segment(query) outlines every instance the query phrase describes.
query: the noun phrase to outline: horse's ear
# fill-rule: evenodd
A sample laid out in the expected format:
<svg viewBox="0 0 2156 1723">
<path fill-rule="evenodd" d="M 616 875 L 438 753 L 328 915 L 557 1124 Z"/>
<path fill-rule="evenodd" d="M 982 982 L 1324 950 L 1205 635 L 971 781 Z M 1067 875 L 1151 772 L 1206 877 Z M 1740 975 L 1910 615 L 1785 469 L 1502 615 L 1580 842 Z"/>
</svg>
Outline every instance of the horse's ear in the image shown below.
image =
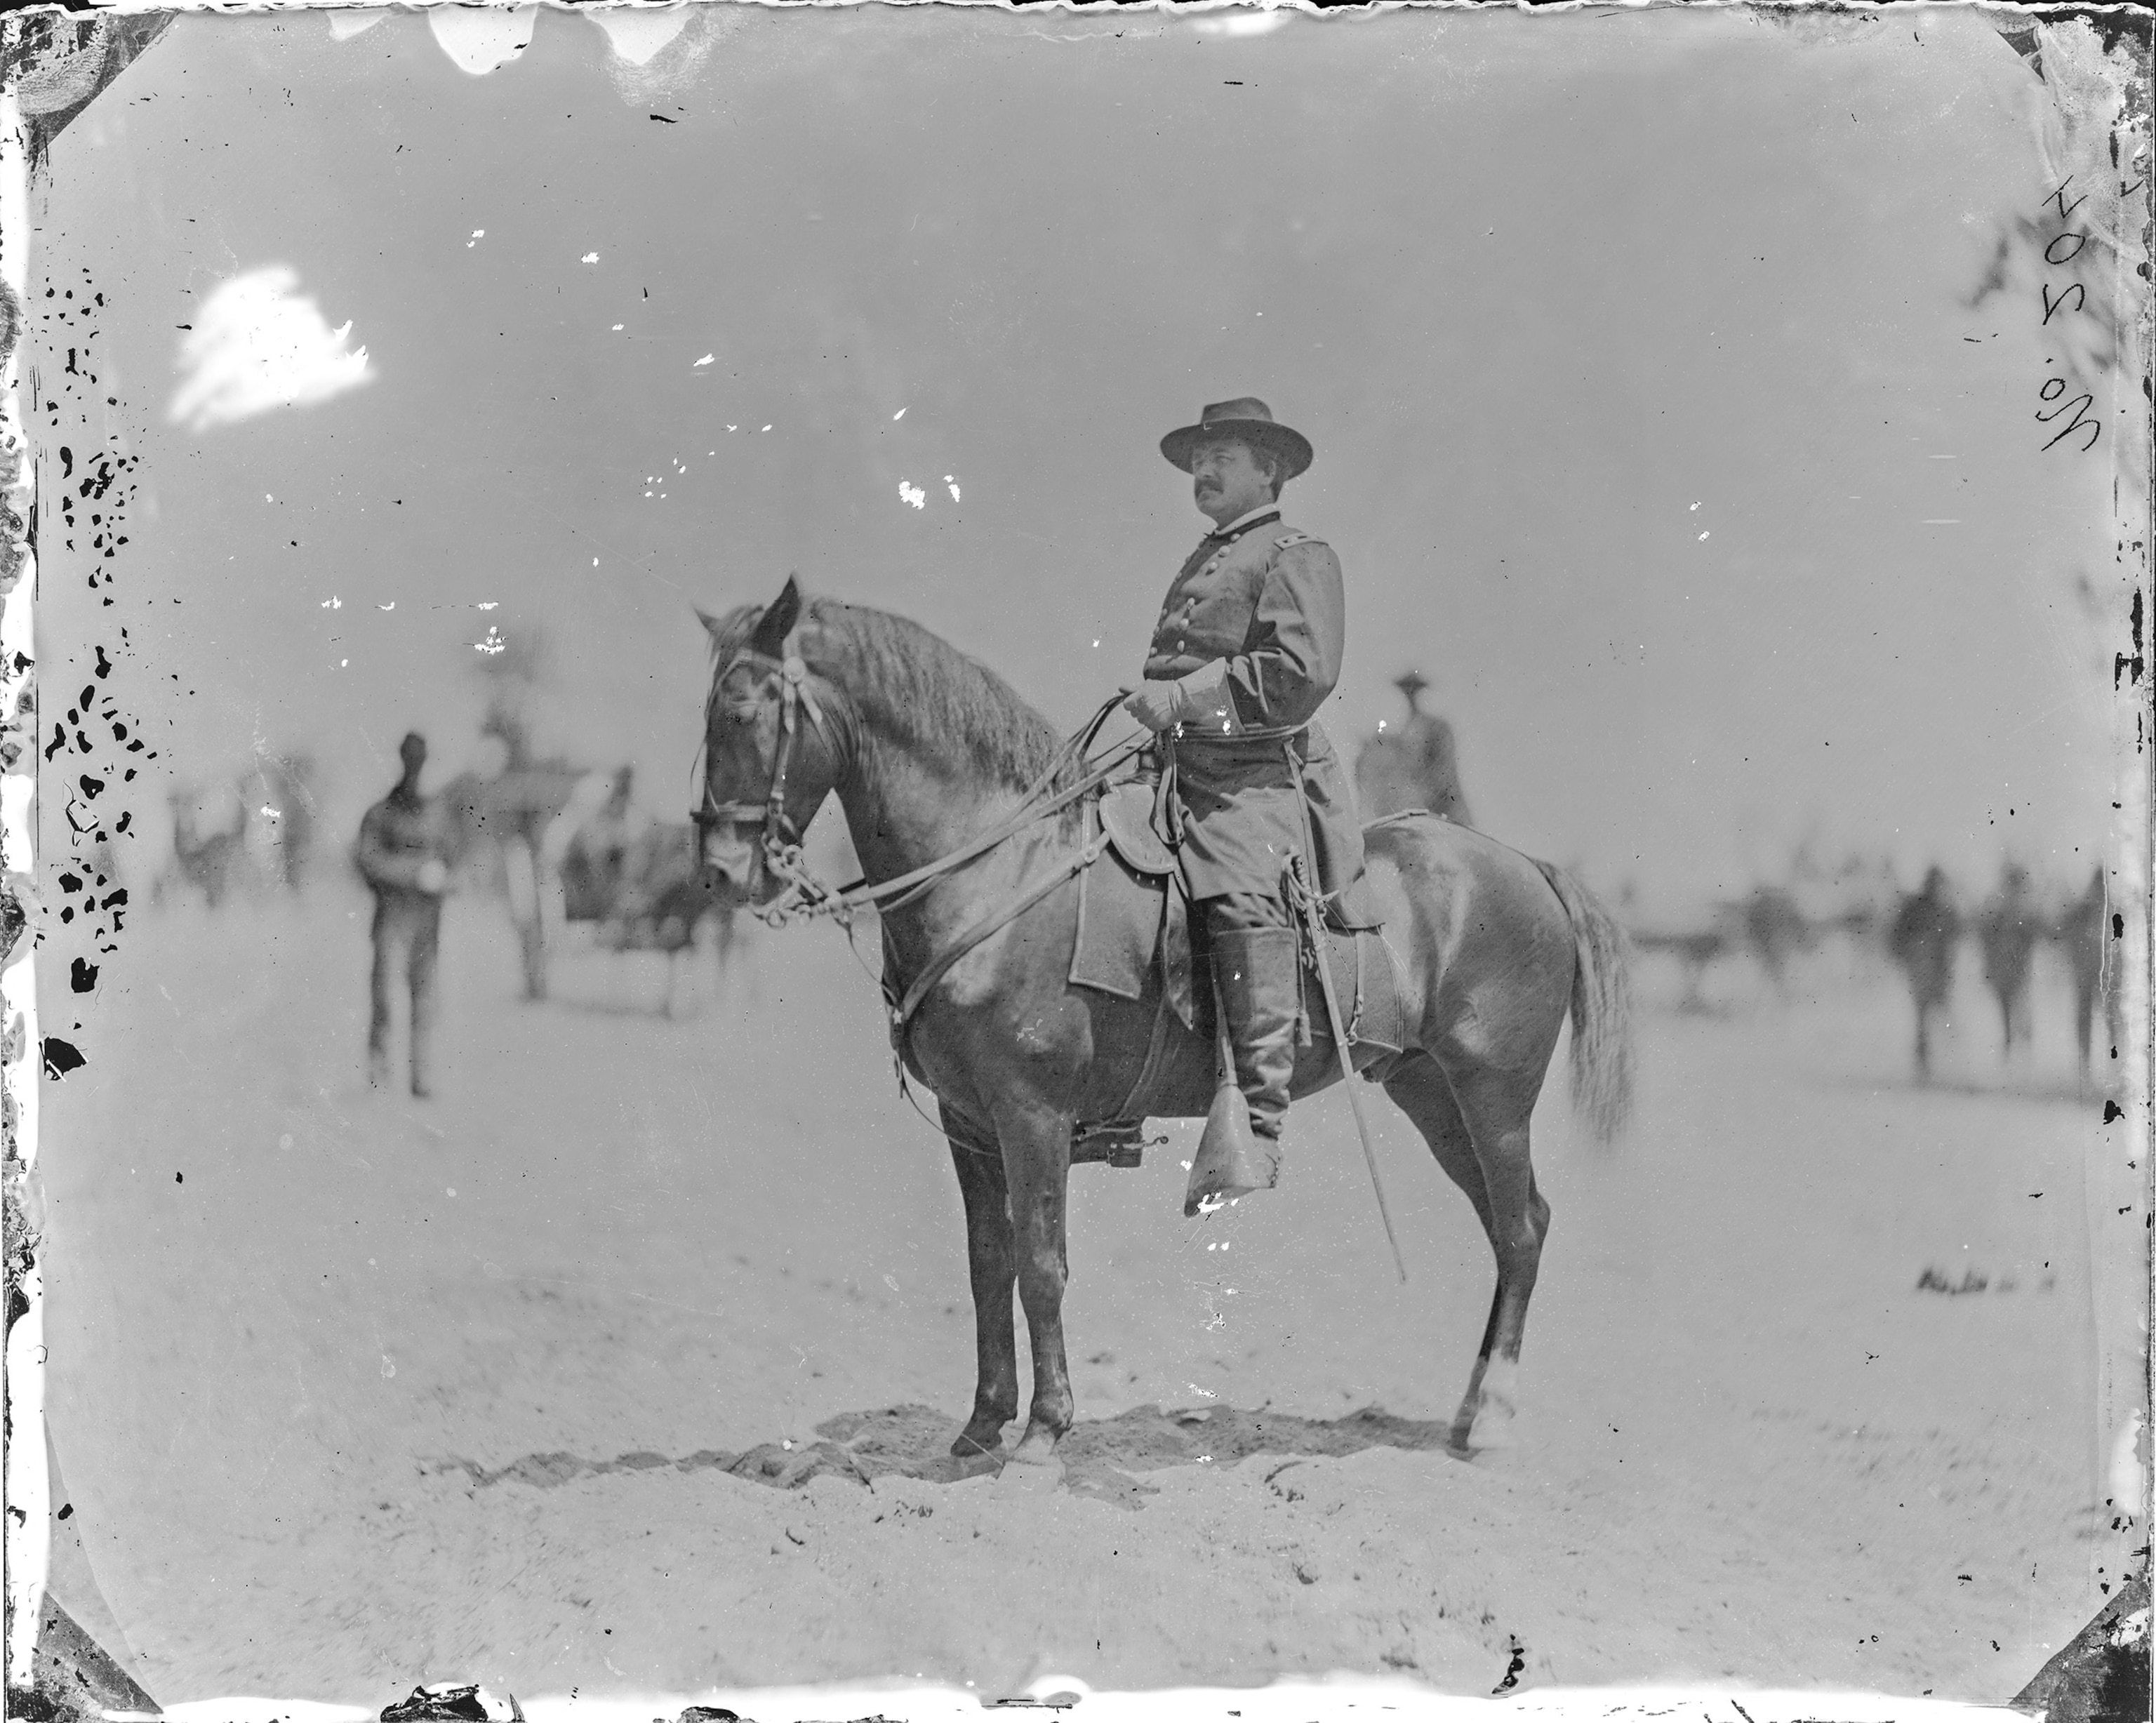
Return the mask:
<svg viewBox="0 0 2156 1723">
<path fill-rule="evenodd" d="M 778 658 L 783 654 L 785 640 L 798 620 L 803 603 L 796 577 L 790 574 L 778 597 L 763 611 L 752 642 L 752 649 L 767 657 Z"/>
<path fill-rule="evenodd" d="M 720 643 L 723 636 L 724 624 L 721 619 L 703 610 L 699 607 L 695 608 L 695 613 L 707 632 L 715 645 Z"/>
</svg>

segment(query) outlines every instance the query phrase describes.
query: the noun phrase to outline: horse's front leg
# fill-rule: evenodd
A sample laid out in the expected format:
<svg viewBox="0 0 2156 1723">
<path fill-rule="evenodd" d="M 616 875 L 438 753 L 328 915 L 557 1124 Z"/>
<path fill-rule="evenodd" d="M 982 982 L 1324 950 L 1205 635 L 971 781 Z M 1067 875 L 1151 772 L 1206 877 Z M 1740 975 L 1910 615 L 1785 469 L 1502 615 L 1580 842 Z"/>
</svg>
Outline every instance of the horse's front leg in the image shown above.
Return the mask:
<svg viewBox="0 0 2156 1723">
<path fill-rule="evenodd" d="M 1003 1427 L 1016 1417 L 1018 1404 L 1017 1369 L 1012 1300 L 1016 1269 L 1003 1158 L 990 1133 L 976 1127 L 955 1128 L 947 1113 L 943 1120 L 965 1208 L 971 1287 L 975 1310 L 978 1367 L 976 1395 L 970 1419 L 950 1450 L 961 1459 L 996 1453 L 1000 1449 Z"/>
<path fill-rule="evenodd" d="M 1061 1320 L 1061 1303 L 1067 1282 L 1066 1224 L 1071 1122 L 1069 1114 L 1036 1101 L 1019 1101 L 1000 1111 L 998 1126 L 1008 1190 L 1019 1293 L 1028 1325 L 1034 1367 L 1034 1393 L 1027 1430 L 1012 1458 L 1022 1463 L 1046 1463 L 1052 1459 L 1056 1444 L 1074 1422 L 1075 1403 L 1070 1388 Z"/>
</svg>

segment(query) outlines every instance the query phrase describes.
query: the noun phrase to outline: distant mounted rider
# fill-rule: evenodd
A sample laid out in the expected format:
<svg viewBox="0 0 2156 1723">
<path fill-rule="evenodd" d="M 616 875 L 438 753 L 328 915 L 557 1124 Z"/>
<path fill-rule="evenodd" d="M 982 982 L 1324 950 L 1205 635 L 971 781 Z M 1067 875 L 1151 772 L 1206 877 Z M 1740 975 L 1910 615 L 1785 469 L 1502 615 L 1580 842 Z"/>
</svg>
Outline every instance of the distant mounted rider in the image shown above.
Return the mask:
<svg viewBox="0 0 2156 1723">
<path fill-rule="evenodd" d="M 1373 819 L 1414 809 L 1425 809 L 1459 825 L 1472 824 L 1460 783 L 1456 741 L 1451 726 L 1441 715 L 1422 710 L 1419 696 L 1432 685 L 1412 669 L 1394 680 L 1408 704 L 1408 717 L 1404 725 L 1393 728 L 1383 727 L 1363 748 L 1356 764 L 1356 787 L 1363 813 Z"/>
<path fill-rule="evenodd" d="M 1283 485 L 1311 465 L 1312 446 L 1253 397 L 1207 405 L 1199 423 L 1170 432 L 1160 446 L 1168 461 L 1192 475 L 1197 507 L 1215 523 L 1170 583 L 1138 689 L 1125 710 L 1157 735 L 1183 873 L 1233 1049 L 1235 1075 L 1269 1165 L 1260 1185 L 1241 1183 L 1225 1168 L 1194 1167 L 1192 1194 L 1233 1197 L 1276 1182 L 1301 1009 L 1300 937 L 1285 888 L 1290 859 L 1305 852 L 1316 889 L 1334 905 L 1363 872 L 1362 834 L 1344 771 L 1314 715 L 1339 678 L 1345 643 L 1345 597 L 1340 563 L 1329 546 L 1284 524 L 1277 500 Z"/>
</svg>

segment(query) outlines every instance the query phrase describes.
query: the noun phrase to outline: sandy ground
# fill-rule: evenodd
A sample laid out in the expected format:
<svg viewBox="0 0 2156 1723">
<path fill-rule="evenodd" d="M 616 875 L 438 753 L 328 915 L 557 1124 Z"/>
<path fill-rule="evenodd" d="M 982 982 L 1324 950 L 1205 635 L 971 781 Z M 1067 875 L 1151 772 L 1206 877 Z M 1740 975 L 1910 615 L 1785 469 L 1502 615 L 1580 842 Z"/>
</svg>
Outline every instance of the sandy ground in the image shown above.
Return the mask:
<svg viewBox="0 0 2156 1723">
<path fill-rule="evenodd" d="M 1379 1101 L 1380 1149 L 1413 1279 L 1394 1281 L 1342 1096 L 1299 1110 L 1284 1188 L 1201 1223 L 1179 1213 L 1188 1126 L 1137 1170 L 1075 1172 L 1067 1319 L 1081 1413 L 1063 1487 L 939 1469 L 973 1386 L 958 1197 L 942 1143 L 896 1097 L 873 990 L 830 928 L 758 935 L 721 993 L 678 1021 L 656 1016 L 657 969 L 597 955 L 564 965 L 554 1004 L 517 1005 L 511 951 L 489 905 L 454 905 L 447 936 L 441 1094 L 425 1105 L 362 1084 L 364 910 L 326 886 L 300 905 L 145 916 L 87 1002 L 46 996 L 91 1062 L 45 1092 L 50 1423 L 85 1549 L 149 1689 L 167 1701 L 243 1691 L 382 1704 L 423 1679 L 482 1679 L 521 1693 L 674 1690 L 898 1674 L 1006 1692 L 1051 1668 L 1109 1689 L 1358 1669 L 1486 1694 L 1516 1664 L 1521 1688 L 1686 1676 L 2004 1699 L 2093 1613 L 2146 1532 L 2112 1523 L 2113 1435 L 2135 1394 L 2143 1216 L 2125 1130 L 2074 1099 L 2066 1028 L 2047 994 L 2035 1063 L 2002 1079 L 1991 1024 L 1965 999 L 1937 1089 L 1908 1085 L 1903 1005 L 1884 980 L 1805 979 L 1790 1003 L 1739 997 L 1719 1017 L 1644 1011 L 1640 1120 L 1614 1152 L 1575 1136 L 1558 1079 L 1537 1117 L 1538 1169 L 1556 1215 L 1528 1335 L 1521 1448 L 1463 1463 L 1440 1445 L 1487 1309 L 1487 1247 L 1403 1118 Z"/>
</svg>

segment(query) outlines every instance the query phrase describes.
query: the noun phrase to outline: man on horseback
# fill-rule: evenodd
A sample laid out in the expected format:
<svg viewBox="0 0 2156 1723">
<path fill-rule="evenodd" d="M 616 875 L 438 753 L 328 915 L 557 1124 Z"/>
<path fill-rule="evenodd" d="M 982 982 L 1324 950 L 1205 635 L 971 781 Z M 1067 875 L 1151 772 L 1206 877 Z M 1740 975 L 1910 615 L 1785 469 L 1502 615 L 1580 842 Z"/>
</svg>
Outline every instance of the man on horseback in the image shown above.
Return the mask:
<svg viewBox="0 0 2156 1723">
<path fill-rule="evenodd" d="M 1314 714 L 1337 682 L 1345 643 L 1344 591 L 1339 561 L 1327 545 L 1284 525 L 1277 500 L 1282 486 L 1311 464 L 1312 445 L 1253 397 L 1207 405 L 1199 423 L 1172 431 L 1160 444 L 1166 459 L 1192 475 L 1196 505 L 1215 523 L 1170 584 L 1139 687 L 1125 710 L 1156 734 L 1167 818 L 1196 913 L 1194 931 L 1206 952 L 1261 1164 L 1194 1167 L 1191 1195 L 1233 1197 L 1277 1182 L 1280 1139 L 1294 1072 L 1301 1009 L 1301 939 L 1288 897 L 1288 869 L 1300 857 L 1310 885 L 1332 907 L 1363 873 L 1363 838 L 1344 772 Z"/>
<path fill-rule="evenodd" d="M 1364 811 L 1373 818 L 1422 808 L 1461 826 L 1472 824 L 1461 787 L 1455 733 L 1446 719 L 1421 708 L 1420 695 L 1432 685 L 1419 672 L 1411 669 L 1394 681 L 1409 707 L 1405 723 L 1392 730 L 1381 724 L 1378 734 L 1363 746 L 1356 763 L 1355 787 Z"/>
</svg>

